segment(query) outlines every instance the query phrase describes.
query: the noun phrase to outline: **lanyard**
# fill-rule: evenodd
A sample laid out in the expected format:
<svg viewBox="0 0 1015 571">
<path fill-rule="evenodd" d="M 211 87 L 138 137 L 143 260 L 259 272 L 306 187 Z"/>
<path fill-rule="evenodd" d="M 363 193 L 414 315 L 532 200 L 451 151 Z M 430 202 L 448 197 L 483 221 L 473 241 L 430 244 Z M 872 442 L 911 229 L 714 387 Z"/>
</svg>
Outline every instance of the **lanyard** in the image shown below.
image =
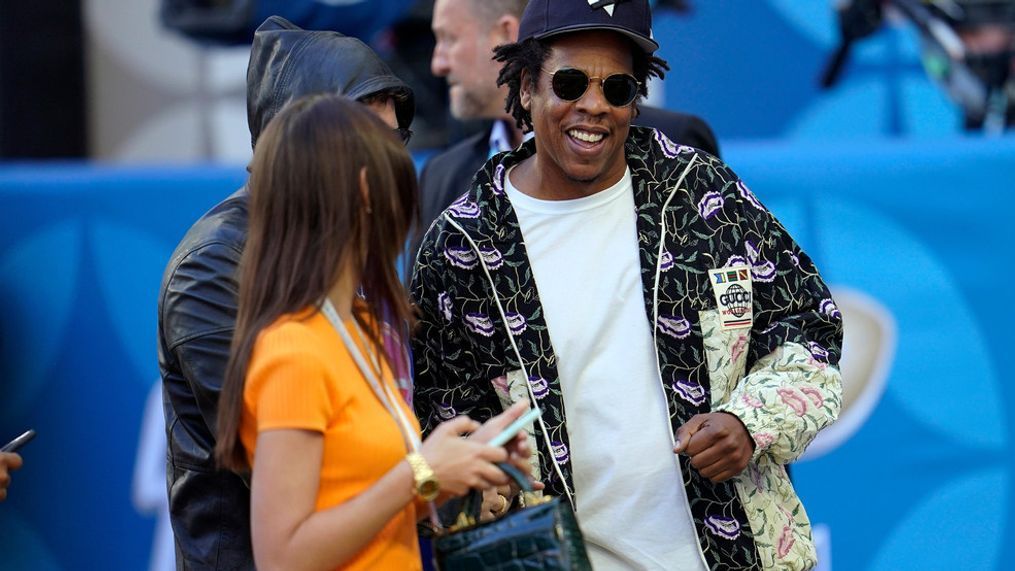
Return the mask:
<svg viewBox="0 0 1015 571">
<path fill-rule="evenodd" d="M 369 364 L 352 338 L 344 322 L 339 315 L 330 300 L 326 299 L 322 305 L 322 312 L 340 336 L 348 351 L 375 394 L 385 408 L 396 421 L 402 434 L 407 449 L 413 452 L 419 452 L 421 445 L 420 439 L 405 415 L 390 387 L 379 379 L 382 369 L 377 353 L 371 349 L 357 322 L 353 321 L 354 328 L 360 341 L 366 349 L 370 359 Z"/>
</svg>

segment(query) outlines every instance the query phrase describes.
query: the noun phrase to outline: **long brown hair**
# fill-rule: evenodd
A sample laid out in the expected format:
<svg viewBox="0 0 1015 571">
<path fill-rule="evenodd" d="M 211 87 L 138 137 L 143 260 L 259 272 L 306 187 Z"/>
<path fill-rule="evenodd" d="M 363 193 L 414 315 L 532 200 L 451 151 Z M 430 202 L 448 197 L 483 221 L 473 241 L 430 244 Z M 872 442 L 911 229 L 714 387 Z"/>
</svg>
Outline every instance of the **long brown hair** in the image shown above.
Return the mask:
<svg viewBox="0 0 1015 571">
<path fill-rule="evenodd" d="M 361 289 L 366 301 L 353 314 L 383 356 L 391 354 L 377 328 L 383 321 L 412 323 L 413 317 L 407 297 L 394 264 L 419 213 L 414 162 L 392 130 L 363 105 L 341 96 L 317 95 L 295 101 L 273 119 L 259 139 L 251 165 L 248 237 L 240 263 L 238 315 L 219 405 L 216 457 L 221 467 L 241 472 L 250 468 L 238 433 L 243 407 L 244 384 L 249 361 L 258 333 L 283 315 L 296 313 L 309 307 L 318 308 L 344 269 L 362 264 Z M 365 166 L 369 200 L 365 202 L 360 183 L 360 172 Z"/>
</svg>

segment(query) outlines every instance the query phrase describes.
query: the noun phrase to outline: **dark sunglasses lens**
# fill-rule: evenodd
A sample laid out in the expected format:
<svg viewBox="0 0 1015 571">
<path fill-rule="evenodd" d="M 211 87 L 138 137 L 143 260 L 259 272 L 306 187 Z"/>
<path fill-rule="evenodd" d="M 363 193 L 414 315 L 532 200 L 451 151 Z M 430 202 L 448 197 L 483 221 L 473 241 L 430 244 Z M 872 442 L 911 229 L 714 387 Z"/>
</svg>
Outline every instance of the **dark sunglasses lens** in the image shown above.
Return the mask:
<svg viewBox="0 0 1015 571">
<path fill-rule="evenodd" d="M 411 139 L 413 132 L 410 128 L 399 127 L 395 129 L 396 133 L 402 141 L 404 145 L 408 145 L 408 144 Z"/>
<path fill-rule="evenodd" d="M 604 97 L 612 105 L 618 107 L 628 105 L 637 97 L 638 91 L 638 84 L 634 78 L 625 74 L 617 74 L 609 77 L 604 80 L 602 85 Z"/>
<path fill-rule="evenodd" d="M 579 99 L 585 92 L 589 84 L 589 77 L 583 72 L 576 69 L 563 69 L 554 73 L 552 77 L 552 87 L 555 95 L 561 99 L 567 101 L 573 101 Z"/>
</svg>

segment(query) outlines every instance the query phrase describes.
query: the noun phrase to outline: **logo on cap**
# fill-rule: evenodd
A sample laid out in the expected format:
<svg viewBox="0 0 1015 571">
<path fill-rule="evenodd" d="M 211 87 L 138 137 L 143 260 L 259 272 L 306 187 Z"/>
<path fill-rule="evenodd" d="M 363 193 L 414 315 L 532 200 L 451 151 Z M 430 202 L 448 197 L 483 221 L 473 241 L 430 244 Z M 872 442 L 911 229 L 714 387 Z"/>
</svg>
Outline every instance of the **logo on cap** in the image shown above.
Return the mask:
<svg viewBox="0 0 1015 571">
<path fill-rule="evenodd" d="M 612 18 L 613 14 L 614 6 L 616 0 L 588 0 L 589 5 L 593 10 L 602 7 Z"/>
</svg>

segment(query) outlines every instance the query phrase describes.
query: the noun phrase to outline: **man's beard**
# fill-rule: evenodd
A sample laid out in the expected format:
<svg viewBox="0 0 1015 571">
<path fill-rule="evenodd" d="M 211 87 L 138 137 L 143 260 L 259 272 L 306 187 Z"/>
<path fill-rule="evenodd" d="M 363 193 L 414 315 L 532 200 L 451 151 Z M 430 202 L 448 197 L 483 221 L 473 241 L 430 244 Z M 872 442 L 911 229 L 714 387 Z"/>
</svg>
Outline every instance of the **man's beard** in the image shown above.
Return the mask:
<svg viewBox="0 0 1015 571">
<path fill-rule="evenodd" d="M 486 103 L 482 98 L 471 92 L 463 91 L 462 96 L 451 99 L 452 115 L 457 119 L 463 120 L 487 118 L 485 111 Z"/>
</svg>

